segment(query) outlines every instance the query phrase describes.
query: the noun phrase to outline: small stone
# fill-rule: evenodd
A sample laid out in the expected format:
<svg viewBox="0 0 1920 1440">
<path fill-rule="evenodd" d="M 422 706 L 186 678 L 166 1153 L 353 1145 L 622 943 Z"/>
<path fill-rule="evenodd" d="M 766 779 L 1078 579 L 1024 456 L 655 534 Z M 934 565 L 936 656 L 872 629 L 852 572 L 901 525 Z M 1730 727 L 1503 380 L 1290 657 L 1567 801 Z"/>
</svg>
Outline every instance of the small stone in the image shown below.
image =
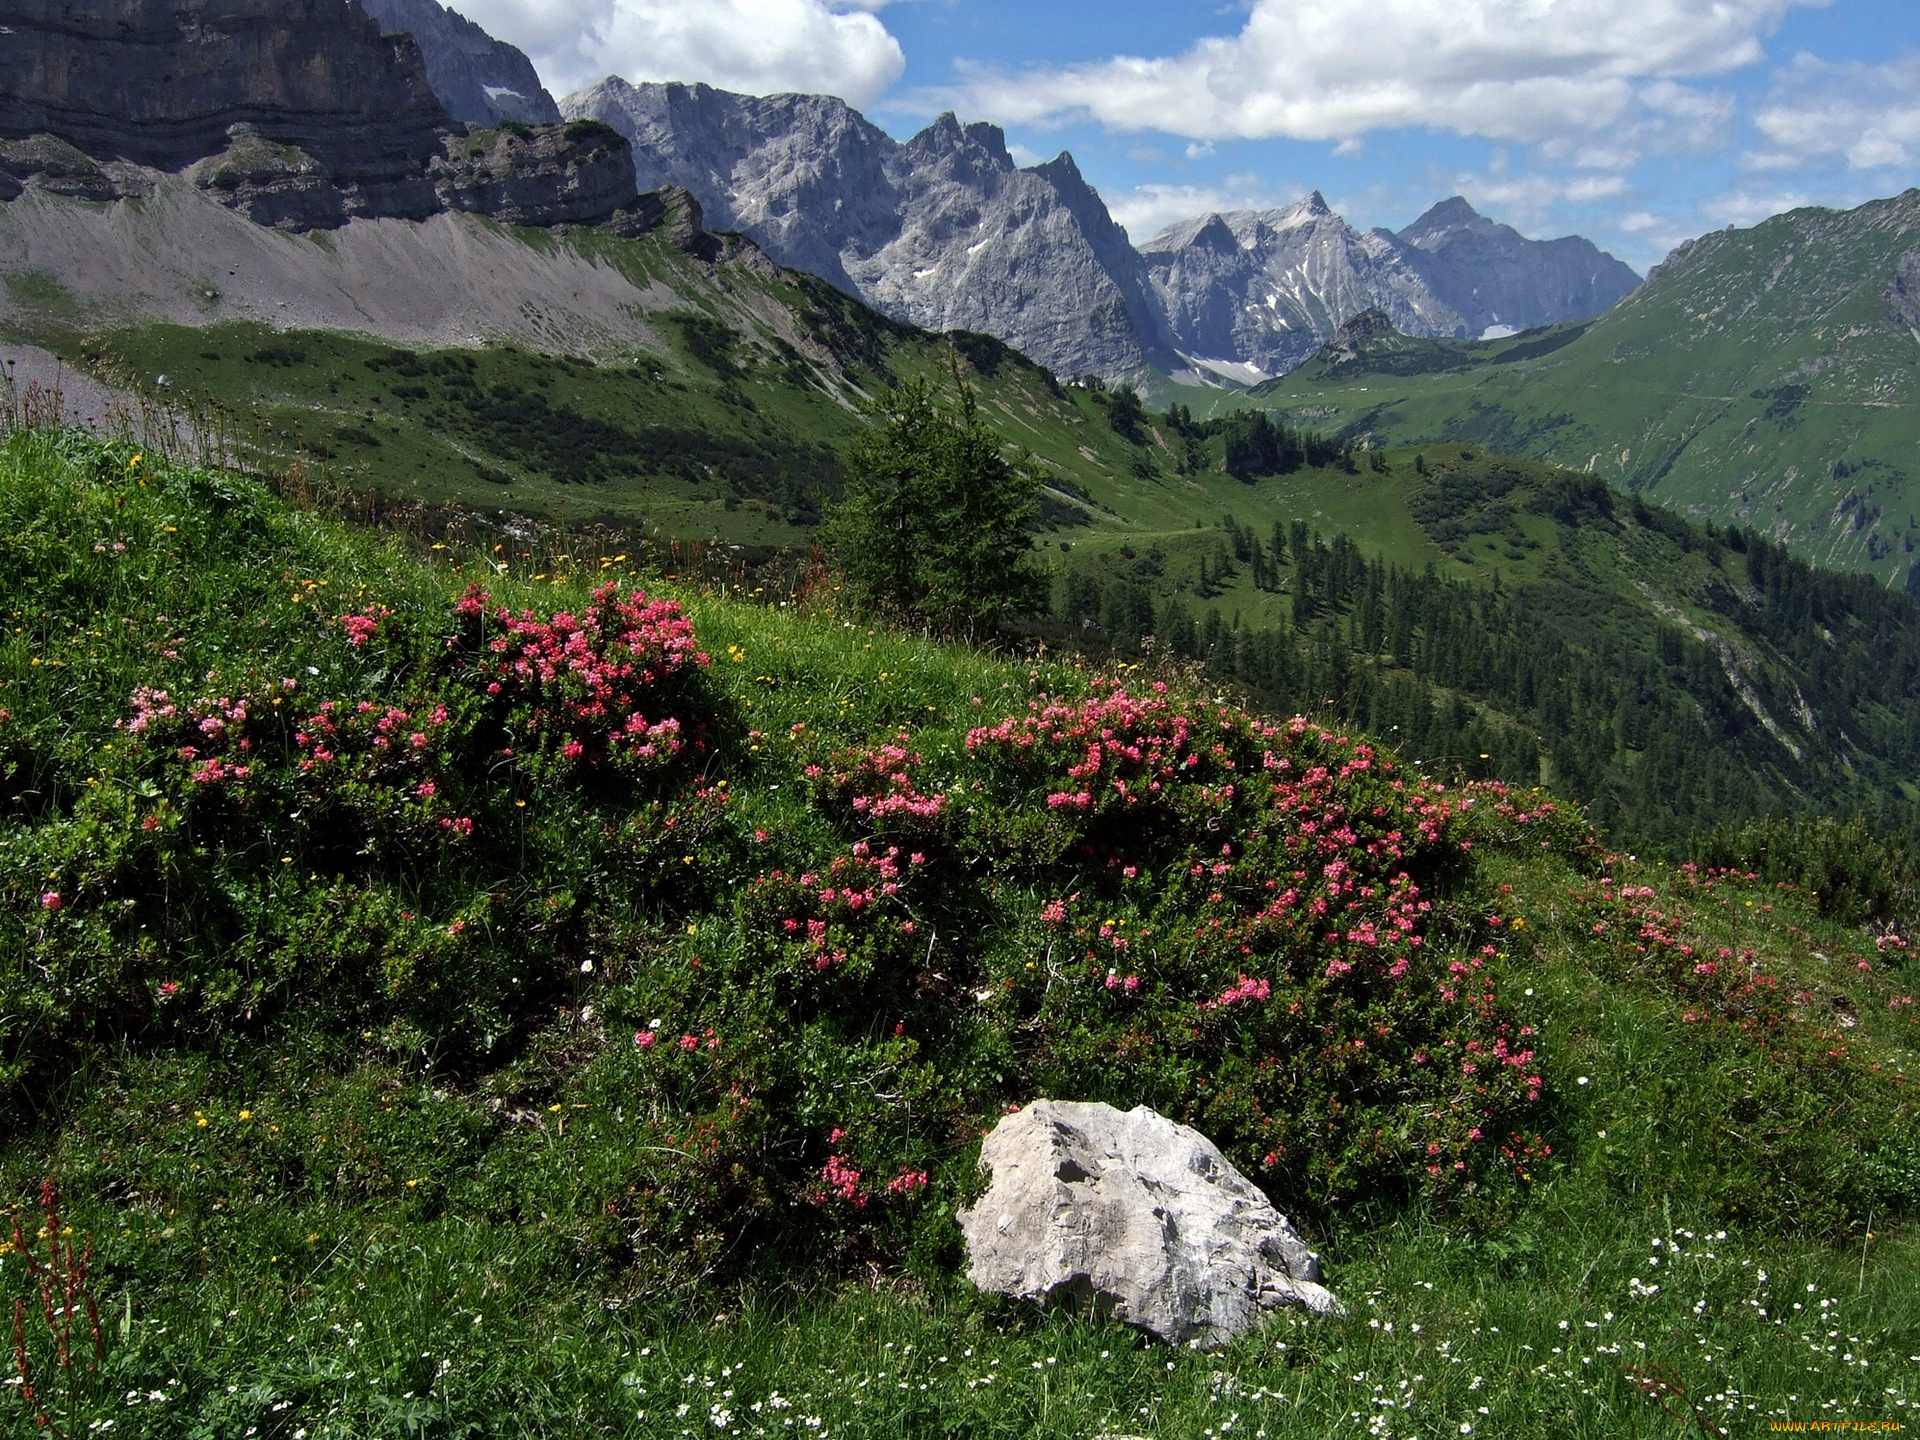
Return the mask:
<svg viewBox="0 0 1920 1440">
<path fill-rule="evenodd" d="M 992 1176 L 988 1191 L 975 1206 L 958 1214 L 969 1254 L 969 1278 L 981 1289 L 1029 1301 L 1074 1303 L 1144 1329 L 1172 1344 L 1215 1349 L 1260 1324 L 1270 1310 L 1290 1306 L 1325 1314 L 1342 1310 L 1334 1295 L 1320 1284 L 1320 1262 L 1268 1200 L 1205 1137 L 1142 1106 L 1125 1113 L 1105 1104 L 1040 1100 L 1001 1120 L 983 1142 L 980 1163 Z"/>
</svg>

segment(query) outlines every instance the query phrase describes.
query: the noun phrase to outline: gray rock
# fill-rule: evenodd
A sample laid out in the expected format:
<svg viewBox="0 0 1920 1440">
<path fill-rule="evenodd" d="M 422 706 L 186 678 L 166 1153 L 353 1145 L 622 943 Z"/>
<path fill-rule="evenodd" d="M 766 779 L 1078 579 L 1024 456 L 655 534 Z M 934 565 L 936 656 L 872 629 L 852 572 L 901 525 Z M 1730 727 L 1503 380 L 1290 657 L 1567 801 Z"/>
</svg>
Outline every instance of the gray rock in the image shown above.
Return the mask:
<svg viewBox="0 0 1920 1440">
<path fill-rule="evenodd" d="M 520 49 L 489 36 L 479 25 L 434 0 L 363 0 L 366 9 L 388 33 L 411 33 L 420 50 L 431 90 L 454 121 L 490 129 L 505 121 L 556 125 L 562 118 L 552 97 L 541 85 L 532 63 Z"/>
<path fill-rule="evenodd" d="M 590 121 L 574 121 L 567 124 L 535 127 L 510 122 L 496 129 L 446 137 L 444 155 L 430 170 L 440 201 L 450 209 L 482 214 L 511 225 L 601 224 L 634 204 L 636 195 L 629 143 L 610 127 Z"/>
<path fill-rule="evenodd" d="M 809 95 L 743 96 L 692 84 L 631 85 L 615 77 L 561 101 L 563 113 L 603 120 L 633 140 L 637 183 L 643 189 L 676 184 L 693 193 L 717 228 L 742 230 L 776 261 L 821 276 L 893 317 L 935 330 L 966 329 L 993 334 L 1058 372 L 1129 375 L 1152 363 L 1177 364 L 1141 261 L 1068 155 L 1023 171 L 1013 163 L 997 126 L 961 124 L 949 113 L 902 145 L 835 98 Z"/>
<path fill-rule="evenodd" d="M 1307 360 L 1347 319 L 1364 310 L 1383 309 L 1403 332 L 1422 335 L 1464 334 L 1464 321 L 1435 294 L 1426 277 L 1408 262 L 1398 241 L 1384 231 L 1356 232 L 1315 193 L 1289 209 L 1204 215 L 1165 230 L 1140 247 L 1180 352 L 1195 359 L 1251 365 L 1264 375 L 1280 374 Z"/>
<path fill-rule="evenodd" d="M 51 135 L 41 134 L 18 140 L 0 140 L 0 200 L 14 199 L 28 184 L 57 195 L 103 203 L 146 192 L 143 186 L 128 186 L 126 171 L 132 167 L 117 166 L 118 175 L 92 160 L 75 147 Z"/>
<path fill-rule="evenodd" d="M 324 165 L 296 145 L 269 140 L 247 123 L 231 126 L 228 148 L 192 167 L 189 174 L 194 184 L 260 225 L 296 231 L 333 228 L 346 222 L 345 198 Z"/>
<path fill-rule="evenodd" d="M 116 159 L 173 172 L 228 149 L 231 127 L 241 123 L 266 142 L 296 146 L 330 176 L 348 214 L 418 215 L 437 208 L 421 170 L 439 148 L 439 134 L 451 123 L 429 87 L 417 47 L 407 36 L 385 36 L 354 0 L 161 0 L 0 0 L 0 24 L 8 33 L 0 52 L 0 139 L 54 134 L 97 161 Z"/>
<path fill-rule="evenodd" d="M 1077 1303 L 1149 1331 L 1170 1343 L 1213 1349 L 1260 1324 L 1267 1312 L 1284 1305 L 1338 1313 L 1339 1302 L 1320 1282 L 1319 1261 L 1271 1204 L 1205 1137 L 1142 1106 L 1125 1113 L 1105 1104 L 1039 1100 L 1000 1121 L 982 1144 L 981 1166 L 992 1174 L 990 1187 L 978 1203 L 958 1216 L 968 1246 L 970 1279 L 982 1289 L 1030 1301 Z"/>
<path fill-rule="evenodd" d="M 1478 214 L 1466 200 L 1457 196 L 1436 205 L 1394 238 L 1411 252 L 1407 258 L 1420 269 L 1437 298 L 1461 316 L 1467 336 L 1478 337 L 1495 328 L 1517 331 L 1598 315 L 1636 288 L 1641 281 L 1632 269 L 1579 236 L 1537 242 Z"/>
<path fill-rule="evenodd" d="M 1887 322 L 1897 328 L 1920 334 L 1920 247 L 1905 253 L 1896 263 L 1884 293 L 1888 307 Z M 1920 574 L 1918 567 L 1914 574 Z"/>
<path fill-rule="evenodd" d="M 555 124 L 534 125 L 509 117 L 490 130 L 458 130 L 429 86 L 421 51 L 410 33 L 387 34 L 352 0 L 0 0 L 9 38 L 0 52 L 0 202 L 14 202 L 30 188 L 99 202 L 152 193 L 154 172 L 185 172 L 192 185 L 262 226 L 297 231 L 338 228 L 359 217 L 421 220 L 447 209 L 482 214 L 510 225 L 609 225 L 624 234 L 643 233 L 664 215 L 664 205 L 638 203 L 629 143 L 618 131 L 587 120 L 562 124 L 544 91 L 531 111 L 552 114 Z M 418 21 L 445 63 L 451 45 L 465 57 L 467 79 L 492 74 L 538 90 L 526 59 L 429 0 L 393 0 L 391 15 Z"/>
<path fill-rule="evenodd" d="M 1475 338 L 1589 317 L 1610 307 L 1640 282 L 1631 269 L 1579 237 L 1536 242 L 1479 215 L 1459 196 L 1440 203 L 1398 235 L 1379 228 L 1360 233 L 1335 214 L 1317 192 L 1289 209 L 1202 215 L 1165 230 L 1140 247 L 1176 345 L 1202 369 L 1248 363 L 1267 375 L 1282 373 L 1306 361 L 1346 323 L 1361 312 L 1381 310 L 1402 334 L 1419 337 Z"/>
</svg>

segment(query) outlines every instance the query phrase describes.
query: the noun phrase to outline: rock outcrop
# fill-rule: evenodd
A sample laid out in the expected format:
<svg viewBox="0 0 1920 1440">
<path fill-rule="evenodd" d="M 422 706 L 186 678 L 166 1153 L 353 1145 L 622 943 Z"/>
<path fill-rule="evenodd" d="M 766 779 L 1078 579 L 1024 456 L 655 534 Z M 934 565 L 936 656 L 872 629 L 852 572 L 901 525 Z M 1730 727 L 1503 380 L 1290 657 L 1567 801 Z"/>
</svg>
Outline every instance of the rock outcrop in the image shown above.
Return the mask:
<svg viewBox="0 0 1920 1440">
<path fill-rule="evenodd" d="M 1320 1262 L 1271 1204 L 1205 1137 L 1142 1106 L 1124 1113 L 1108 1105 L 1039 1100 L 1000 1121 L 982 1145 L 981 1164 L 992 1176 L 986 1195 L 958 1216 L 966 1240 L 970 1279 L 982 1289 L 1034 1302 L 1078 1304 L 1151 1332 L 1170 1343 L 1212 1349 L 1257 1326 L 1272 1309 L 1291 1305 L 1322 1313 L 1340 1309 L 1334 1295 L 1320 1284 Z"/>
<path fill-rule="evenodd" d="M 891 316 L 935 330 L 968 329 L 990 333 L 1061 373 L 1134 374 L 1150 363 L 1175 364 L 1140 258 L 1067 154 L 1028 170 L 1015 166 L 997 126 L 960 124 L 951 113 L 901 144 L 834 97 L 808 95 L 744 96 L 696 85 L 628 83 L 616 77 L 562 100 L 563 113 L 606 121 L 632 140 L 639 187 L 677 184 L 695 194 L 717 228 L 742 230 L 778 262 L 820 275 Z"/>
<path fill-rule="evenodd" d="M 105 202 L 146 193 L 148 188 L 136 167 L 125 165 L 101 165 L 72 145 L 52 135 L 40 134 L 21 139 L 0 140 L 0 202 L 14 199 L 28 184 L 57 195 L 99 202 Z"/>
<path fill-rule="evenodd" d="M 419 216 L 437 208 L 424 172 L 449 121 L 429 86 L 418 49 L 408 36 L 389 36 L 352 0 L 0 0 L 0 26 L 9 32 L 0 52 L 0 138 L 20 139 L 43 133 L 56 136 L 96 161 L 120 160 L 171 172 L 227 150 L 237 133 L 250 157 L 236 164 L 258 169 L 255 143 L 293 147 L 273 185 L 298 188 L 300 173 L 323 173 L 337 191 L 344 214 Z"/>
<path fill-rule="evenodd" d="M 491 73 L 536 92 L 523 108 L 554 113 L 556 122 L 539 126 L 508 118 L 492 129 L 461 131 L 435 96 L 420 49 L 409 33 L 388 34 L 353 0 L 0 0 L 7 40 L 0 52 L 0 202 L 31 188 L 104 202 L 151 190 L 155 172 L 185 172 L 198 188 L 261 225 L 297 231 L 338 227 L 355 218 L 423 219 L 447 209 L 487 215 L 508 225 L 610 225 L 632 234 L 664 214 L 664 204 L 639 205 L 629 143 L 611 128 L 585 120 L 561 124 L 524 57 L 428 0 L 395 0 L 401 20 L 420 20 L 443 63 L 468 80 Z"/>
<path fill-rule="evenodd" d="M 487 34 L 479 25 L 433 0 L 363 0 L 365 7 L 387 33 L 411 33 L 421 53 L 429 86 L 454 122 L 490 129 L 502 123 L 557 124 L 562 118 L 552 97 L 541 85 L 533 65 L 522 51 Z"/>
<path fill-rule="evenodd" d="M 1463 333 L 1471 338 L 1530 329 L 1602 313 L 1638 286 L 1640 278 L 1626 265 L 1578 236 L 1537 242 L 1478 214 L 1465 199 L 1457 196 L 1436 205 L 1396 236 L 1438 299 L 1461 317 Z"/>
<path fill-rule="evenodd" d="M 534 127 L 510 122 L 496 129 L 446 137 L 444 155 L 430 170 L 439 200 L 449 209 L 486 215 L 508 225 L 604 224 L 633 206 L 637 197 L 628 142 L 611 128 L 591 121 L 575 121 L 560 125 Z"/>
</svg>

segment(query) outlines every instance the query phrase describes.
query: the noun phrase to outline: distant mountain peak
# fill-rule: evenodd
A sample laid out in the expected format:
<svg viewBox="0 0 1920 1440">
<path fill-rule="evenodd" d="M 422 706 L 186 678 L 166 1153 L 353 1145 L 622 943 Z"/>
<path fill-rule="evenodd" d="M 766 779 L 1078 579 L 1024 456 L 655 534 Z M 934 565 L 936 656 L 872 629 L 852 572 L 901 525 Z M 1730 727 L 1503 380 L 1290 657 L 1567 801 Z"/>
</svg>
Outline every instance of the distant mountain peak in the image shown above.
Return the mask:
<svg viewBox="0 0 1920 1440">
<path fill-rule="evenodd" d="M 1399 234 L 1400 238 L 1414 244 L 1420 243 L 1420 239 L 1458 230 L 1493 226 L 1494 222 L 1487 220 L 1463 197 L 1456 195 L 1435 204 Z"/>
<path fill-rule="evenodd" d="M 1069 152 L 1024 170 L 1015 164 L 1001 127 L 944 114 L 901 143 L 837 101 L 832 108 L 796 96 L 756 97 L 706 90 L 696 105 L 662 86 L 607 84 L 565 98 L 564 114 L 602 120 L 630 137 L 640 187 L 682 184 L 700 198 L 716 227 L 742 230 L 780 263 L 813 272 L 892 316 L 937 331 L 963 329 L 991 334 L 1059 372 L 1133 376 L 1152 364 L 1175 362 L 1139 256 Z"/>
</svg>

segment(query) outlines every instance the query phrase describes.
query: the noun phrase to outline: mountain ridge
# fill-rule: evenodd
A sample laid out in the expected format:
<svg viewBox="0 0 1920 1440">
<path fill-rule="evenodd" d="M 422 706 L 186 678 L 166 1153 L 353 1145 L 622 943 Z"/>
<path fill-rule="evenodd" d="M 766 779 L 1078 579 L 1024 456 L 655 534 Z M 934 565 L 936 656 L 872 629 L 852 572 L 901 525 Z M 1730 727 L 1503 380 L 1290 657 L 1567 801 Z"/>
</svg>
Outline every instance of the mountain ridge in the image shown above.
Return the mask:
<svg viewBox="0 0 1920 1440">
<path fill-rule="evenodd" d="M 533 124 L 558 124 L 562 117 L 527 56 L 515 47 L 494 38 L 474 22 L 434 0 L 363 0 L 366 9 L 388 33 L 411 33 L 421 52 L 429 85 L 452 119 L 490 129 L 505 121 Z"/>
<path fill-rule="evenodd" d="M 1633 295 L 1594 320 L 1490 342 L 1388 338 L 1334 348 L 1249 395 L 1252 402 L 1290 415 L 1312 414 L 1357 441 L 1378 444 L 1470 444 L 1586 470 L 1703 520 L 1751 526 L 1827 565 L 1871 573 L 1920 594 L 1920 464 L 1914 459 L 1913 416 L 1920 404 L 1920 189 L 1844 210 L 1804 206 L 1745 228 L 1711 232 L 1676 249 Z"/>
<path fill-rule="evenodd" d="M 559 102 L 562 113 L 612 124 L 634 144 L 637 185 L 684 184 L 720 223 L 740 228 L 783 264 L 810 270 L 899 319 L 937 330 L 960 325 L 994 334 L 1062 373 L 1133 379 L 1150 368 L 1197 381 L 1260 379 L 1303 361 L 1355 312 L 1382 307 L 1419 334 L 1464 335 L 1507 323 L 1518 329 L 1597 313 L 1639 283 L 1632 270 L 1578 237 L 1536 242 L 1476 214 L 1463 198 L 1443 201 L 1402 233 L 1354 230 L 1315 192 L 1290 208 L 1194 216 L 1136 246 L 1067 152 L 1030 168 L 1015 166 L 998 127 L 944 115 L 906 141 L 896 141 L 842 100 L 797 94 L 756 97 L 670 81 L 637 85 L 612 76 Z M 979 152 L 957 170 L 955 146 Z M 1057 272 L 1053 283 L 1034 281 L 1034 266 Z"/>
<path fill-rule="evenodd" d="M 816 273 L 896 318 L 936 331 L 963 328 L 991 333 L 1058 372 L 1120 374 L 1177 363 L 1148 296 L 1144 267 L 1069 155 L 1025 170 L 1015 165 L 999 127 L 945 114 L 906 141 L 896 141 L 837 98 L 788 94 L 759 98 L 670 81 L 636 86 L 614 77 L 561 100 L 563 114 L 608 123 L 633 142 L 639 185 L 672 180 L 693 192 L 717 224 L 741 228 L 779 262 Z"/>
</svg>

